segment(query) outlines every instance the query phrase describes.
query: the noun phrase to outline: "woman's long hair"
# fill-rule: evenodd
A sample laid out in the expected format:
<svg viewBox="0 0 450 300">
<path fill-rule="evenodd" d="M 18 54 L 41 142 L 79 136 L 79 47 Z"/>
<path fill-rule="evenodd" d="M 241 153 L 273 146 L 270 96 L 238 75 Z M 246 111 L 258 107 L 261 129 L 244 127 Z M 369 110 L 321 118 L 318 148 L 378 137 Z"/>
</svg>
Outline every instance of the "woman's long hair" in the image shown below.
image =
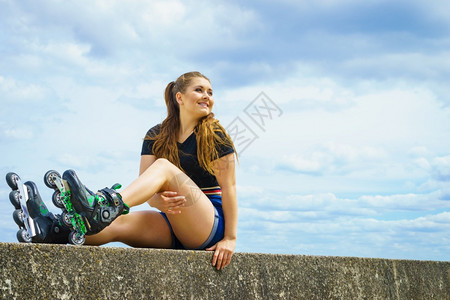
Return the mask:
<svg viewBox="0 0 450 300">
<path fill-rule="evenodd" d="M 182 170 L 180 162 L 177 144 L 177 140 L 180 129 L 180 114 L 179 105 L 175 98 L 178 92 L 184 93 L 186 89 L 194 78 L 200 77 L 210 81 L 208 78 L 199 72 L 190 72 L 182 75 L 174 82 L 170 82 L 165 89 L 165 100 L 167 108 L 167 117 L 162 123 L 160 129 L 159 134 L 152 136 L 146 136 L 146 139 L 155 140 L 152 150 L 154 155 L 158 158 L 165 158 Z M 201 119 L 194 129 L 197 142 L 197 157 L 201 167 L 213 175 L 214 171 L 213 161 L 219 158 L 219 151 L 220 147 L 232 147 L 236 151 L 230 137 L 211 112 L 211 113 Z"/>
</svg>

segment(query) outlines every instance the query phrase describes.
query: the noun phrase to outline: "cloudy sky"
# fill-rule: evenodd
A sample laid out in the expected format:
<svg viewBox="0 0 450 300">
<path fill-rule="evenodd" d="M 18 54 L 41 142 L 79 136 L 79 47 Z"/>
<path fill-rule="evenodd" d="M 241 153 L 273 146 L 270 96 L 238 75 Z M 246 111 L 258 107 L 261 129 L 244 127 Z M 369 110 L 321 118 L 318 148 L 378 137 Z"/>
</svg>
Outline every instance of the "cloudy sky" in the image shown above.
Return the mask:
<svg viewBox="0 0 450 300">
<path fill-rule="evenodd" d="M 148 128 L 162 121 L 165 115 L 163 91 L 167 83 L 187 71 L 198 70 L 210 77 L 215 91 L 215 115 L 233 136 L 239 153 L 238 184 L 239 216 L 237 252 L 254 252 L 438 260 L 450 260 L 450 87 L 450 15 L 446 1 L 402 0 L 237 1 L 116 1 L 0 0 L 0 169 L 3 174 L 14 170 L 25 180 L 35 180 L 51 210 L 58 212 L 50 202 L 51 190 L 44 187 L 42 177 L 47 170 L 75 169 L 89 188 L 96 189 L 119 182 L 126 186 L 137 176 L 142 139 Z M 8 200 L 9 189 L 4 181 L 0 188 L 0 241 L 14 242 L 17 228 L 11 216 L 13 210 Z"/>
</svg>

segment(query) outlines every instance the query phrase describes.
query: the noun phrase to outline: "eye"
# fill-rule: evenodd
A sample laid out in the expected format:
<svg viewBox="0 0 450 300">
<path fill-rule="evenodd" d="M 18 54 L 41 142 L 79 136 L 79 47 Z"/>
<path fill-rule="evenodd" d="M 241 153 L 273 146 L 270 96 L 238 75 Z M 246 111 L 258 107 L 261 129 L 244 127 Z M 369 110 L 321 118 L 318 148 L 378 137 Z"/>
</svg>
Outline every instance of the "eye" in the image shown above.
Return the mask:
<svg viewBox="0 0 450 300">
<path fill-rule="evenodd" d="M 208 93 L 209 96 L 213 96 L 213 91 L 211 90 L 209 90 Z"/>
</svg>

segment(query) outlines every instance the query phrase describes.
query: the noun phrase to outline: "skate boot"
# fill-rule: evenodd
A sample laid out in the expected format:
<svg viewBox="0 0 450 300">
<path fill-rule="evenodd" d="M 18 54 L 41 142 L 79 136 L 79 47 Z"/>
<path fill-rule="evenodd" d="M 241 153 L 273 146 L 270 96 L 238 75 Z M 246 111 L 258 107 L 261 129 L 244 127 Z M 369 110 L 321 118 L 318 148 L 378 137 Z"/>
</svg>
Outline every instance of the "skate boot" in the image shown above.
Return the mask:
<svg viewBox="0 0 450 300">
<path fill-rule="evenodd" d="M 44 182 L 46 186 L 54 190 L 52 197 L 52 201 L 55 206 L 63 210 L 59 218 L 61 224 L 70 231 L 68 239 L 70 243 L 77 245 L 81 245 L 85 242 L 86 226 L 82 218 L 74 209 L 72 202 L 70 189 L 66 181 L 62 179 L 60 174 L 57 171 L 51 170 L 44 175 Z"/>
<path fill-rule="evenodd" d="M 42 199 L 34 182 L 28 181 L 23 184 L 20 178 L 17 174 L 11 172 L 6 175 L 6 181 L 12 190 L 9 197 L 11 202 L 15 208 L 13 215 L 14 220 L 19 227 L 17 234 L 17 239 L 21 242 L 46 243 L 53 243 L 66 244 L 68 240 L 69 231 L 63 227 L 59 221 L 57 216 L 55 217 L 48 209 Z"/>
<path fill-rule="evenodd" d="M 96 234 L 108 226 L 119 216 L 129 212 L 129 207 L 124 203 L 120 194 L 115 191 L 121 187 L 118 183 L 111 188 L 105 188 L 100 190 L 95 194 L 93 193 L 83 185 L 73 170 L 68 170 L 63 173 L 63 178 L 67 183 L 70 189 L 73 208 L 76 213 L 80 215 L 86 227 L 86 235 Z"/>
</svg>

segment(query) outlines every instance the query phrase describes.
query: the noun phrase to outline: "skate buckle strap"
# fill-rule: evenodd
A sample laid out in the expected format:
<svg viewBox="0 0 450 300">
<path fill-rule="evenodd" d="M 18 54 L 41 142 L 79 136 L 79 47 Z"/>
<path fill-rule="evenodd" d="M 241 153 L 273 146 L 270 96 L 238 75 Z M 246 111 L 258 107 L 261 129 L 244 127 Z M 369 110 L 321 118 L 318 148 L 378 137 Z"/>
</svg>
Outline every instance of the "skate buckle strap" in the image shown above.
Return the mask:
<svg viewBox="0 0 450 300">
<path fill-rule="evenodd" d="M 115 190 L 109 188 L 105 188 L 96 193 L 100 196 L 103 196 L 108 202 L 109 204 L 114 206 L 116 207 L 120 205 L 122 201 L 120 194 L 115 191 Z"/>
<path fill-rule="evenodd" d="M 121 193 L 119 193 L 115 191 L 121 187 L 121 185 L 120 184 L 116 184 L 111 188 L 105 188 L 99 191 L 97 194 L 103 195 L 103 196 L 112 206 L 119 207 L 120 205 L 124 205 L 123 206 L 122 214 L 128 214 L 130 210 L 130 207 L 126 204 L 124 203 L 120 194 Z"/>
<path fill-rule="evenodd" d="M 113 202 L 116 207 L 120 205 L 121 204 L 123 205 L 123 209 L 122 214 L 128 214 L 130 210 L 130 207 L 125 203 L 124 203 L 120 194 L 116 192 L 114 192 L 108 195 L 112 198 L 112 200 Z M 113 191 L 110 189 L 108 189 L 107 193 L 108 192 Z"/>
</svg>

